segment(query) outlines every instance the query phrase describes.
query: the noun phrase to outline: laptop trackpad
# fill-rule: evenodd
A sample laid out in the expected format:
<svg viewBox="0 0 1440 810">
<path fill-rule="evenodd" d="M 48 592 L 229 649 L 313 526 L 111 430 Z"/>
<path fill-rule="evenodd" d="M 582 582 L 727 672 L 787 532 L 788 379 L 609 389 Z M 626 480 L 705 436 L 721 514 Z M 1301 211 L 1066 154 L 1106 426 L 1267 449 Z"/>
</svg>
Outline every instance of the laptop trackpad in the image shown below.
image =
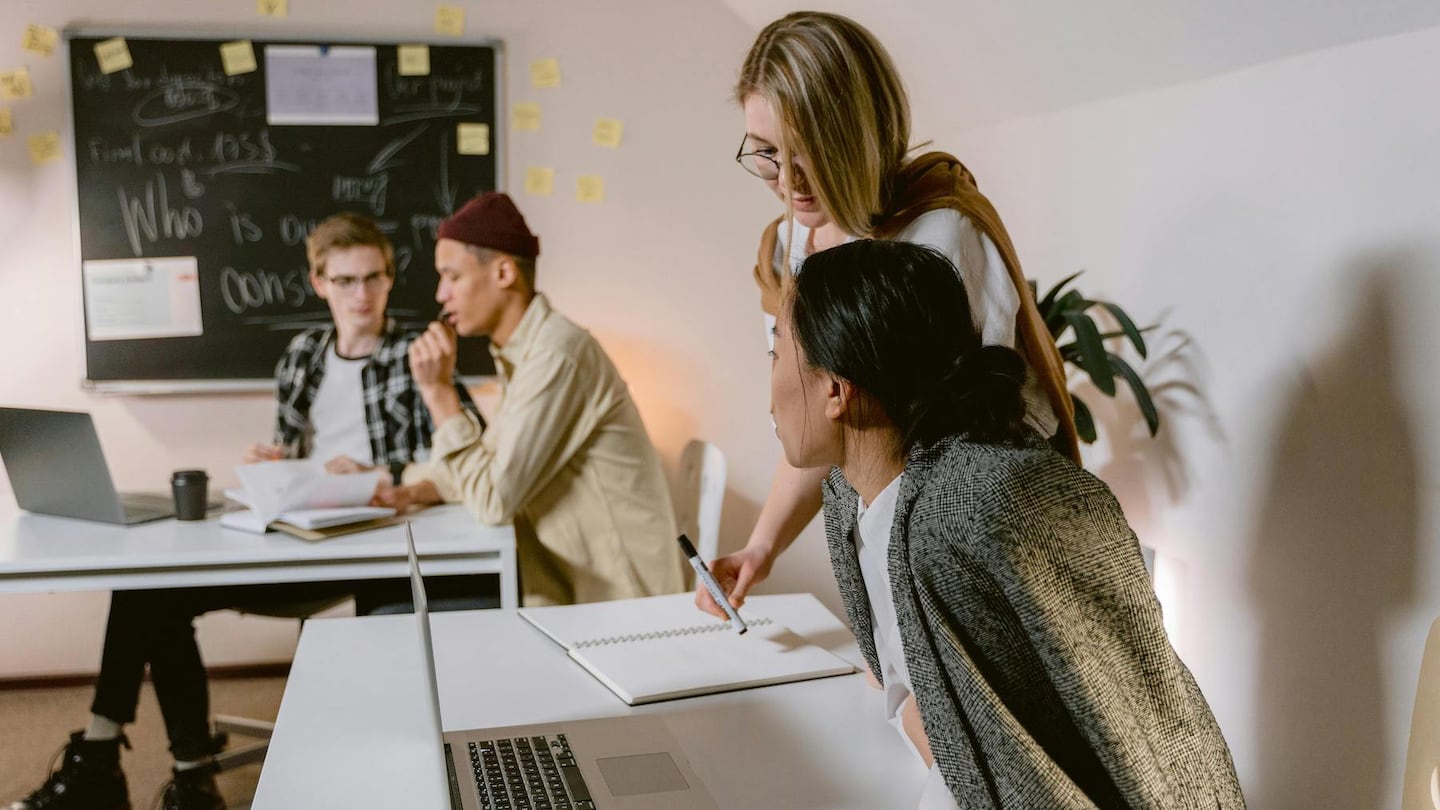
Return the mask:
<svg viewBox="0 0 1440 810">
<path fill-rule="evenodd" d="M 596 762 L 611 794 L 617 797 L 690 789 L 678 767 L 667 752 L 606 758 L 598 758 Z"/>
</svg>

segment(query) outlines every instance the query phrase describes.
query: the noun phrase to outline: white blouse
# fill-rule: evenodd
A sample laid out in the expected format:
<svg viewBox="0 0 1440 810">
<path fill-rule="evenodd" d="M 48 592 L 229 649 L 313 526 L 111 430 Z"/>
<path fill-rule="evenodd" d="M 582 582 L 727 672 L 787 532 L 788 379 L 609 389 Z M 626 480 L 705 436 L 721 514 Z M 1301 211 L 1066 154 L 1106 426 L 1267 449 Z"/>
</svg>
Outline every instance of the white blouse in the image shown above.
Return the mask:
<svg viewBox="0 0 1440 810">
<path fill-rule="evenodd" d="M 919 753 L 904 730 L 901 718 L 902 708 L 913 696 L 895 611 L 887 563 L 890 540 L 902 474 L 889 484 L 868 507 L 861 499 L 858 503 L 857 520 L 853 534 L 860 566 L 871 608 L 873 636 L 883 682 L 887 719 L 918 758 Z M 932 765 L 927 774 L 918 810 L 958 810 L 952 794 L 945 784 L 937 765 Z"/>
<path fill-rule="evenodd" d="M 937 209 L 923 213 L 890 239 L 932 247 L 945 255 L 957 268 L 967 294 L 974 323 L 980 332 L 983 344 L 1016 348 L 1015 329 L 1020 300 L 1000 252 L 991 239 L 979 231 L 969 219 L 954 209 Z M 774 268 L 777 273 L 782 271 L 793 223 L 795 236 L 789 255 L 790 273 L 797 273 L 811 246 L 811 229 L 796 221 L 785 219 L 779 223 Z M 1026 421 L 1044 436 L 1053 436 L 1059 423 L 1033 372 L 1028 375 L 1023 391 L 1026 407 Z M 767 313 L 763 316 L 768 349 L 774 350 L 773 337 L 775 317 Z M 846 242 L 854 241 L 855 237 L 847 235 Z"/>
</svg>

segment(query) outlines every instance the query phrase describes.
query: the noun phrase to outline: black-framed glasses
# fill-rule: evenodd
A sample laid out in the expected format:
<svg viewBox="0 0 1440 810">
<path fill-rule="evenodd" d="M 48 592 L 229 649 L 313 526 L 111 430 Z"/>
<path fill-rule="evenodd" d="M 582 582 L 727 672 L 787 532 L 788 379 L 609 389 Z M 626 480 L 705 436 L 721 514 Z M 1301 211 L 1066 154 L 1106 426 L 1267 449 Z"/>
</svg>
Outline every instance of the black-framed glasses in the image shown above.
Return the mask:
<svg viewBox="0 0 1440 810">
<path fill-rule="evenodd" d="M 337 276 L 322 276 L 328 283 L 338 290 L 347 293 L 362 288 L 368 291 L 377 291 L 394 280 L 389 272 L 372 272 L 362 277 L 345 275 Z"/>
<path fill-rule="evenodd" d="M 771 181 L 779 179 L 781 171 L 780 163 L 775 158 L 757 151 L 746 152 L 745 148 L 750 137 L 747 135 L 742 137 L 742 141 L 736 155 L 735 160 L 749 173 L 764 180 Z"/>
</svg>

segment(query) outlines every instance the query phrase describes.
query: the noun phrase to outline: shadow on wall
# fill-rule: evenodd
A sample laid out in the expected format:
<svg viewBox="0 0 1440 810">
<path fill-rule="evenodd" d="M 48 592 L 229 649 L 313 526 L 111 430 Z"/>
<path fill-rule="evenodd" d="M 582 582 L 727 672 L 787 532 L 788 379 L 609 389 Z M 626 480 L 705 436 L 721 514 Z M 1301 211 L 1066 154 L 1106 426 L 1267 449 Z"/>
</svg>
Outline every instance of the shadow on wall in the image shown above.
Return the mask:
<svg viewBox="0 0 1440 810">
<path fill-rule="evenodd" d="M 1386 792 L 1381 782 L 1386 748 L 1380 641 L 1383 621 L 1413 600 L 1418 527 L 1418 463 L 1413 447 L 1415 437 L 1397 392 L 1393 316 L 1403 277 L 1419 270 L 1402 257 L 1379 257 L 1358 264 L 1350 297 L 1355 311 L 1335 344 L 1316 354 L 1307 372 L 1279 382 L 1275 446 L 1268 448 L 1271 464 L 1251 544 L 1250 589 L 1260 625 L 1259 663 L 1254 722 L 1258 761 L 1248 799 L 1257 808 L 1376 808 Z"/>
<path fill-rule="evenodd" d="M 1228 444 L 1216 413 L 1205 393 L 1205 358 L 1188 332 L 1169 329 L 1150 341 L 1150 360 L 1137 371 L 1145 382 L 1161 420 L 1158 434 L 1151 437 L 1134 399 L 1127 393 L 1118 401 L 1106 397 L 1088 384 L 1078 394 L 1091 406 L 1100 442 L 1109 452 L 1109 458 L 1093 471 L 1115 491 L 1125 493 L 1125 515 L 1145 546 L 1155 546 L 1152 517 L 1166 505 L 1181 501 L 1190 488 L 1192 472 L 1183 454 L 1187 435 L 1199 429 L 1205 441 Z"/>
</svg>

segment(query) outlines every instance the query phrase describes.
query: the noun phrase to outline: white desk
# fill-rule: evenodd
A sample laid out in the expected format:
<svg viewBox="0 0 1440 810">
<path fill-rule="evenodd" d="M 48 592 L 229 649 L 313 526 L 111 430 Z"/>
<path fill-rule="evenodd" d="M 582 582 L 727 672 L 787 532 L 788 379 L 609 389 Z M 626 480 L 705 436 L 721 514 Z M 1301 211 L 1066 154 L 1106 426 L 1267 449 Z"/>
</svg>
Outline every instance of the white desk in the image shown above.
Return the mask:
<svg viewBox="0 0 1440 810">
<path fill-rule="evenodd" d="M 883 718 L 882 695 L 857 674 L 630 708 L 566 656 L 563 650 L 510 610 L 432 614 L 444 728 L 450 730 L 645 713 L 664 715 L 696 770 L 723 809 L 768 810 L 908 808 L 917 805 L 925 771 Z M 426 731 L 421 654 L 413 615 L 312 620 L 303 629 L 252 810 L 405 808 L 448 809 L 448 799 L 415 775 L 437 768 L 438 744 Z M 757 595 L 746 604 L 752 613 L 774 617 L 796 632 L 860 665 L 860 657 L 849 632 L 828 612 L 803 598 Z"/>
<path fill-rule="evenodd" d="M 128 527 L 25 513 L 13 508 L 0 514 L 0 593 L 42 592 L 235 585 L 409 577 L 403 524 L 312 543 L 276 531 L 262 536 L 220 527 L 218 519 L 190 522 L 168 519 Z M 424 560 L 427 575 L 499 573 L 503 607 L 518 607 L 514 527 L 484 527 L 459 506 L 440 506 L 411 515 L 418 553 Z"/>
</svg>

